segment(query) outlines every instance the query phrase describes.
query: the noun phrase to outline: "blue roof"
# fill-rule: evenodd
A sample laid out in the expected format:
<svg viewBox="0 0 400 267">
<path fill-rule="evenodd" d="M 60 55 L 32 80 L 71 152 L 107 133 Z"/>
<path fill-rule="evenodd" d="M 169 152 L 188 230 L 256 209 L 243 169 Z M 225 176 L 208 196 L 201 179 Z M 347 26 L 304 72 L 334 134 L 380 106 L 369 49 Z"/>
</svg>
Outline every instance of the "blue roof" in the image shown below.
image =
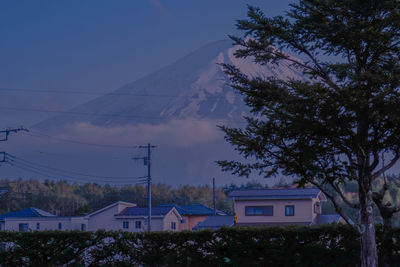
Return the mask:
<svg viewBox="0 0 400 267">
<path fill-rule="evenodd" d="M 118 214 L 115 215 L 118 216 L 147 216 L 149 212 L 147 207 L 143 208 L 137 207 L 127 207 Z M 151 212 L 152 216 L 163 216 L 170 212 L 171 211 L 173 207 L 171 206 L 159 206 L 157 207 L 152 207 Z"/>
<path fill-rule="evenodd" d="M 180 206 L 175 205 L 171 204 L 166 204 L 162 205 L 159 206 L 163 207 L 175 207 L 180 214 L 183 215 L 214 215 L 214 209 L 208 207 L 201 204 L 184 205 Z M 221 213 L 221 212 L 217 210 L 217 213 Z"/>
<path fill-rule="evenodd" d="M 236 199 L 303 199 L 316 198 L 321 191 L 317 188 L 290 188 L 288 189 L 271 189 L 249 190 L 238 190 L 232 191 L 229 195 L 229 197 L 233 197 Z"/>
<path fill-rule="evenodd" d="M 208 229 L 218 229 L 223 226 L 233 226 L 234 224 L 234 216 L 208 216 L 203 222 L 199 222 L 194 228 L 193 226 L 193 230 Z"/>
<path fill-rule="evenodd" d="M 40 209 L 32 207 L 18 211 L 14 211 L 6 213 L 2 215 L 0 215 L 0 220 L 4 220 L 6 218 L 18 218 L 37 217 L 55 217 L 56 215 L 50 213 Z"/>
</svg>

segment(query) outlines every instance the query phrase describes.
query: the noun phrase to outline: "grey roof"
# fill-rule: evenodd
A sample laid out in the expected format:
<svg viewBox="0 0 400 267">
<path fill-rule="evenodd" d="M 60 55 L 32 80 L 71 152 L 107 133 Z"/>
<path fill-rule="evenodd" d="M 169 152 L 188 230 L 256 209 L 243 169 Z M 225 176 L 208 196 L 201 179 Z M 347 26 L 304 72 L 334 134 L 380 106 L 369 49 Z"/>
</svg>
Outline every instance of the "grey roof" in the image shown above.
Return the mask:
<svg viewBox="0 0 400 267">
<path fill-rule="evenodd" d="M 234 216 L 220 216 L 216 215 L 218 216 L 208 216 L 203 222 L 199 222 L 196 226 L 193 227 L 193 230 L 208 229 L 218 229 L 223 226 L 233 226 L 234 224 Z"/>
<path fill-rule="evenodd" d="M 288 189 L 269 189 L 247 190 L 238 190 L 232 191 L 229 195 L 229 197 L 233 197 L 236 199 L 305 199 L 316 198 L 321 191 L 317 188 L 290 188 Z"/>
<path fill-rule="evenodd" d="M 340 221 L 341 216 L 338 214 L 326 214 L 324 215 L 318 215 L 312 224 L 315 225 L 324 224 L 339 223 Z"/>
</svg>

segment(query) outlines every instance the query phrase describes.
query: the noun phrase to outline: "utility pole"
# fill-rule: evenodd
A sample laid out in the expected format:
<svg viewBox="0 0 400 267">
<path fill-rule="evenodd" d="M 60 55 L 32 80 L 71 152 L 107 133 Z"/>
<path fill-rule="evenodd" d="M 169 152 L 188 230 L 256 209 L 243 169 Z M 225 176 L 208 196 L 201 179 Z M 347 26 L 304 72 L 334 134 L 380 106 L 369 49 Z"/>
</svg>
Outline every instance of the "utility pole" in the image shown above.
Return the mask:
<svg viewBox="0 0 400 267">
<path fill-rule="evenodd" d="M 148 232 L 152 231 L 151 230 L 151 204 L 151 180 L 151 149 L 156 147 L 149 144 L 146 146 L 139 146 L 139 148 L 147 148 L 147 156 L 143 157 L 137 157 L 133 158 L 134 160 L 143 159 L 144 163 L 144 165 L 147 165 L 148 172 L 147 179 L 147 189 L 148 209 Z"/>
<path fill-rule="evenodd" d="M 11 129 L 12 128 L 8 128 L 4 130 L 0 130 L 0 141 L 8 141 L 8 137 L 10 134 L 11 133 L 16 133 L 20 131 L 24 131 L 29 132 L 29 130 L 21 126 L 22 127 Z M 0 153 L 0 163 L 3 163 L 7 161 L 7 156 L 6 158 L 7 153 L 3 151 L 1 152 Z"/>
<path fill-rule="evenodd" d="M 8 141 L 8 137 L 10 133 L 16 133 L 20 131 L 24 131 L 29 132 L 29 130 L 23 127 L 21 127 L 13 129 L 9 128 L 5 130 L 0 130 L 0 134 L 3 135 L 4 133 L 4 137 L 1 138 L 0 141 Z"/>
<path fill-rule="evenodd" d="M 216 195 L 215 182 L 215 178 L 213 178 L 213 201 L 214 215 L 217 215 L 216 210 Z"/>
</svg>

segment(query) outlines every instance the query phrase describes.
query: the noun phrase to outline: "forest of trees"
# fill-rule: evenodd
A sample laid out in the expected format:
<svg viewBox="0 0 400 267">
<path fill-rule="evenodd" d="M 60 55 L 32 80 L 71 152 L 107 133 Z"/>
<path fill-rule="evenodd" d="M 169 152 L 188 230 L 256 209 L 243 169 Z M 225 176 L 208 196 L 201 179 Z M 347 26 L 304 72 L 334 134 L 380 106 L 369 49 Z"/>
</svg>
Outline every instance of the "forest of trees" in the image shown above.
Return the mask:
<svg viewBox="0 0 400 267">
<path fill-rule="evenodd" d="M 48 180 L 41 182 L 34 180 L 26 180 L 21 179 L 13 181 L 5 180 L 0 180 L 0 184 L 5 192 L 0 197 L 0 214 L 29 207 L 37 207 L 61 216 L 65 216 L 80 215 L 94 211 L 117 201 L 125 201 L 135 203 L 139 206 L 146 206 L 147 200 L 147 193 L 146 186 L 139 184 L 120 187 L 90 183 L 83 184 L 69 183 L 65 181 L 52 181 Z M 173 187 L 162 183 L 152 184 L 152 205 L 169 204 L 183 205 L 196 203 L 203 204 L 209 207 L 213 207 L 213 189 L 209 186 L 196 186 L 184 185 L 177 187 Z M 220 187 L 216 191 L 216 200 L 217 208 L 226 212 L 232 213 L 232 208 L 225 194 Z"/>
</svg>

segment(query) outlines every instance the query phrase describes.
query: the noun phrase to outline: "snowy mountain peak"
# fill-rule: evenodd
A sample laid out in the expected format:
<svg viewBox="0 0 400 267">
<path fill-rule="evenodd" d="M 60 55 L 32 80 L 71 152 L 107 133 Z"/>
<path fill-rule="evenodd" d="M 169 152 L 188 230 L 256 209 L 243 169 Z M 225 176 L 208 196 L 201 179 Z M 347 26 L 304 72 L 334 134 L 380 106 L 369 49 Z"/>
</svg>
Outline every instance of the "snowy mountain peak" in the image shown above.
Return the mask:
<svg viewBox="0 0 400 267">
<path fill-rule="evenodd" d="M 224 120 L 231 120 L 241 118 L 247 109 L 234 91 L 227 85 L 229 81 L 218 63 L 233 64 L 246 74 L 251 76 L 260 75 L 265 77 L 272 76 L 282 79 L 294 78 L 303 79 L 300 73 L 295 71 L 287 64 L 268 66 L 255 64 L 252 58 L 239 59 L 234 56 L 235 51 L 240 47 L 232 46 L 230 41 L 219 41 L 199 49 L 168 66 L 112 92 L 72 109 L 70 114 L 64 114 L 38 124 L 37 128 L 49 130 L 55 130 L 71 124 L 83 122 L 98 126 L 109 127 L 120 125 L 134 125 L 140 123 L 146 123 L 155 124 L 172 119 L 201 118 Z"/>
</svg>

